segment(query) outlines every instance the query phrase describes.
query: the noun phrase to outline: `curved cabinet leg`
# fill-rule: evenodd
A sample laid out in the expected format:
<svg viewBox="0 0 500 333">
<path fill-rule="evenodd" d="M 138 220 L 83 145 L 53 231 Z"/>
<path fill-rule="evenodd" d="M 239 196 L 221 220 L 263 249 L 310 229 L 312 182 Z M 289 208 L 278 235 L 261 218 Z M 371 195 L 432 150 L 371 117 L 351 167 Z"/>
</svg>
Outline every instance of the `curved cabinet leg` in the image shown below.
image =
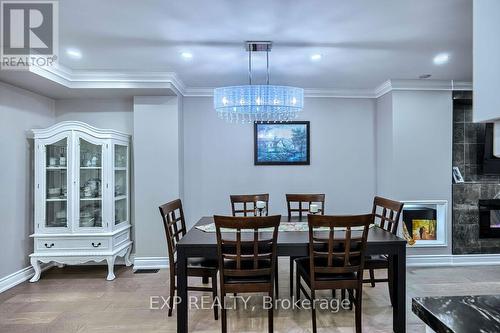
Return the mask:
<svg viewBox="0 0 500 333">
<path fill-rule="evenodd" d="M 106 279 L 109 281 L 111 281 L 115 279 L 114 268 L 115 256 L 111 256 L 106 259 L 107 260 L 108 268 L 108 274 Z"/>
<path fill-rule="evenodd" d="M 41 269 L 40 262 L 35 258 L 31 258 L 30 261 L 31 264 L 34 269 L 35 273 L 33 277 L 30 280 L 30 282 L 37 282 L 40 278 L 41 273 Z"/>
<path fill-rule="evenodd" d="M 132 246 L 130 245 L 124 257 L 125 263 L 127 267 L 131 266 L 132 264 L 132 260 L 131 262 L 130 257 Z"/>
</svg>

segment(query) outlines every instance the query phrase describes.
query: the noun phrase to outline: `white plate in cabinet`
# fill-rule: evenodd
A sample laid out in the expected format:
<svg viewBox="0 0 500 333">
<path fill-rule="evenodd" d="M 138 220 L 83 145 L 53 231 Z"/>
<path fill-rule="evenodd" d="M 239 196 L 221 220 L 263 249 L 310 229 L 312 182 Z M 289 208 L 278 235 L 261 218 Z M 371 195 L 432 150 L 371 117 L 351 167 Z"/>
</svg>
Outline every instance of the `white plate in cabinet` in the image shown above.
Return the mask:
<svg viewBox="0 0 500 333">
<path fill-rule="evenodd" d="M 32 130 L 35 141 L 35 166 L 34 235 L 34 253 L 30 255 L 31 263 L 35 270 L 35 276 L 29 281 L 34 282 L 40 278 L 40 263 L 54 262 L 63 265 L 76 265 L 91 261 L 100 262 L 105 260 L 108 264 L 108 280 L 115 279 L 113 268 L 116 257 L 124 257 L 126 265 L 130 265 L 130 255 L 132 244 L 130 237 L 130 186 L 129 159 L 130 135 L 113 130 L 98 129 L 82 122 L 65 121 L 44 129 L 36 129 Z"/>
</svg>

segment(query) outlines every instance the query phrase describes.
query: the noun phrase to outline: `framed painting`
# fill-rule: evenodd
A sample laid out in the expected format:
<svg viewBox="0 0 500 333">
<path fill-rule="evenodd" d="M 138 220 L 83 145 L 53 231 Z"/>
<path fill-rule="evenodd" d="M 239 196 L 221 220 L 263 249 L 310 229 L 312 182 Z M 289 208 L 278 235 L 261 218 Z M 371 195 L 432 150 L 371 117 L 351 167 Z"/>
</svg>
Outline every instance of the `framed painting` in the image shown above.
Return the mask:
<svg viewBox="0 0 500 333">
<path fill-rule="evenodd" d="M 254 165 L 310 165 L 310 122 L 306 121 L 295 121 L 293 122 L 274 123 L 258 122 L 254 123 Z"/>
</svg>

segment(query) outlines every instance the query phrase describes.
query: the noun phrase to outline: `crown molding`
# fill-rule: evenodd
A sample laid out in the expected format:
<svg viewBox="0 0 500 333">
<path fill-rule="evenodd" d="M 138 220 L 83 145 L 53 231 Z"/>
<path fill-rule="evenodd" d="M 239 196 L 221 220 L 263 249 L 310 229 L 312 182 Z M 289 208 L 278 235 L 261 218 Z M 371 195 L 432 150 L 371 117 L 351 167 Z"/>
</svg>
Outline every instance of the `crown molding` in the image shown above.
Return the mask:
<svg viewBox="0 0 500 333">
<path fill-rule="evenodd" d="M 170 89 L 177 95 L 188 97 L 213 97 L 213 87 L 187 87 L 175 72 L 126 72 L 104 71 L 73 70 L 61 65 L 47 67 L 30 67 L 28 71 L 71 89 L 104 89 L 108 88 L 119 89 Z M 373 89 L 338 89 L 304 88 L 304 96 L 311 98 L 378 98 L 392 91 L 409 91 L 413 90 L 434 91 L 472 90 L 472 82 L 445 80 L 389 79 Z"/>
<path fill-rule="evenodd" d="M 75 71 L 60 65 L 55 66 L 48 66 L 44 67 L 36 66 L 29 67 L 30 72 L 40 76 L 71 89 L 132 89 L 171 89 L 178 95 L 183 95 L 186 89 L 185 85 L 175 72 L 121 72 L 93 71 L 81 70 Z"/>
<path fill-rule="evenodd" d="M 305 88 L 304 91 L 304 96 L 314 98 L 374 98 L 373 89 L 323 89 Z"/>
<path fill-rule="evenodd" d="M 374 98 L 373 91 L 370 89 L 328 89 L 308 88 L 304 88 L 304 96 L 312 98 L 319 98 L 323 97 L 326 98 L 330 97 L 341 98 Z M 213 95 L 214 88 L 187 88 L 182 96 L 187 97 L 212 97 Z"/>
<path fill-rule="evenodd" d="M 382 84 L 375 88 L 374 92 L 375 98 L 378 98 L 389 92 L 394 91 L 448 91 L 461 90 L 472 91 L 472 83 L 464 81 L 444 80 L 418 80 L 392 79 L 384 82 Z"/>
</svg>

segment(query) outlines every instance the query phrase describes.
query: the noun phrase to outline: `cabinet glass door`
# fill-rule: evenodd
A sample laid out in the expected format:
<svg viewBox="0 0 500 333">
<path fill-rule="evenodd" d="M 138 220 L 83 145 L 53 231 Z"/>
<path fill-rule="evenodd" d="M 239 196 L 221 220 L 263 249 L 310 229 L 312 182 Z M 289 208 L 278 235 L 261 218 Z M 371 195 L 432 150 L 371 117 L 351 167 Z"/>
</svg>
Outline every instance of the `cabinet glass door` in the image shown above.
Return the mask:
<svg viewBox="0 0 500 333">
<path fill-rule="evenodd" d="M 67 161 L 67 137 L 57 142 L 45 146 L 46 158 L 45 172 L 46 176 L 45 182 L 45 196 L 46 200 L 45 209 L 45 226 L 49 228 L 60 227 L 64 228 L 68 226 L 68 218 L 67 209 L 68 205 L 67 200 L 67 186 L 68 182 Z"/>
<path fill-rule="evenodd" d="M 98 228 L 102 227 L 102 209 L 103 205 L 102 194 L 102 156 L 103 146 L 91 143 L 79 137 L 79 172 L 80 176 L 79 181 L 79 228 Z"/>
<path fill-rule="evenodd" d="M 121 145 L 114 145 L 114 191 L 115 213 L 115 225 L 119 224 L 128 220 L 128 174 L 127 170 L 128 164 L 128 147 Z"/>
</svg>

